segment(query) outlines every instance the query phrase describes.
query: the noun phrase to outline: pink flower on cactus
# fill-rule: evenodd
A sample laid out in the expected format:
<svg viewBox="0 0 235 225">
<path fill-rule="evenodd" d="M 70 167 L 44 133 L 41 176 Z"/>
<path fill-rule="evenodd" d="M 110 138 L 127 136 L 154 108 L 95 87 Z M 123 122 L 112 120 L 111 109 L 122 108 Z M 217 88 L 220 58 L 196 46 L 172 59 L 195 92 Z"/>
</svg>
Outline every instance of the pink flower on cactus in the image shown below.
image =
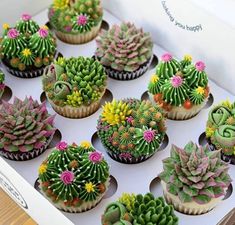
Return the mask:
<svg viewBox="0 0 235 225">
<path fill-rule="evenodd" d="M 54 15 L 55 11 L 54 8 L 51 8 L 49 11 L 49 18 L 50 18 Z"/>
<path fill-rule="evenodd" d="M 170 53 L 166 53 L 162 55 L 161 60 L 165 62 L 171 61 L 172 59 L 172 55 Z"/>
<path fill-rule="evenodd" d="M 204 62 L 200 61 L 199 61 L 197 62 L 196 62 L 195 66 L 198 71 L 204 71 L 205 67 L 205 66 Z"/>
<path fill-rule="evenodd" d="M 17 38 L 20 34 L 19 33 L 15 28 L 11 28 L 11 30 L 10 28 L 7 34 L 8 38 L 13 39 Z"/>
<path fill-rule="evenodd" d="M 65 26 L 64 29 L 65 31 L 70 32 L 72 30 L 72 26 Z"/>
<path fill-rule="evenodd" d="M 44 28 L 40 28 L 38 32 L 39 36 L 43 38 L 47 37 L 49 33 L 48 30 L 49 29 Z"/>
<path fill-rule="evenodd" d="M 79 15 L 77 18 L 77 24 L 82 26 L 86 25 L 88 20 L 86 16 L 84 15 Z"/>
<path fill-rule="evenodd" d="M 74 179 L 74 175 L 73 172 L 66 170 L 67 171 L 63 171 L 60 176 L 61 181 L 66 185 L 71 184 L 72 183 Z"/>
<path fill-rule="evenodd" d="M 3 90 L 5 88 L 5 84 L 1 83 L 3 84 L 0 84 L 0 90 Z"/>
<path fill-rule="evenodd" d="M 93 162 L 94 163 L 98 163 L 102 161 L 103 160 L 103 156 L 101 152 L 95 151 L 96 152 L 91 152 L 89 155 L 89 160 Z"/>
<path fill-rule="evenodd" d="M 131 157 L 133 156 L 129 153 L 126 152 L 124 153 L 119 154 L 119 157 L 129 159 L 133 158 Z"/>
<path fill-rule="evenodd" d="M 155 131 L 153 130 L 146 130 L 145 132 L 144 130 L 143 136 L 144 140 L 148 142 L 149 143 L 153 141 L 155 137 Z"/>
<path fill-rule="evenodd" d="M 58 143 L 57 142 L 56 148 L 59 150 L 63 151 L 67 149 L 68 145 L 66 142 L 62 141 Z"/>
<path fill-rule="evenodd" d="M 132 116 L 130 116 L 126 118 L 127 122 L 130 124 L 131 124 L 133 120 L 134 120 Z"/>
<path fill-rule="evenodd" d="M 181 86 L 183 82 L 183 80 L 181 76 L 176 75 L 171 78 L 171 83 L 174 88 L 177 88 Z"/>
<path fill-rule="evenodd" d="M 21 17 L 23 21 L 27 21 L 31 19 L 32 18 L 31 15 L 30 15 L 26 13 L 22 14 L 22 17 Z"/>
</svg>

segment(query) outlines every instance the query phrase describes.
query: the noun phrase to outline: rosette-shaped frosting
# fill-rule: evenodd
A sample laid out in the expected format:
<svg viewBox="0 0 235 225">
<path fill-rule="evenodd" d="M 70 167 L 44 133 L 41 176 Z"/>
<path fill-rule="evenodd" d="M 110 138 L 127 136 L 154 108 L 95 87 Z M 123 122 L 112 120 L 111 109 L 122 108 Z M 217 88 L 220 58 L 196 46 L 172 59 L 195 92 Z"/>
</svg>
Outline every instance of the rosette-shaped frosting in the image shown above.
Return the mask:
<svg viewBox="0 0 235 225">
<path fill-rule="evenodd" d="M 206 135 L 210 140 L 216 147 L 218 149 L 222 149 L 223 153 L 227 155 L 230 155 L 235 154 L 235 103 L 232 104 L 230 101 L 225 101 L 215 106 L 210 110 L 206 127 Z"/>
<path fill-rule="evenodd" d="M 126 193 L 116 202 L 110 203 L 106 208 L 104 213 L 102 216 L 102 225 L 148 225 L 146 224 L 153 225 L 158 225 L 162 224 L 173 225 L 178 225 L 179 219 L 175 216 L 173 207 L 166 204 L 162 197 L 155 198 L 150 192 L 144 195 L 140 194 L 136 195 L 132 194 L 132 195 Z M 128 204 L 133 201 L 133 204 Z"/>
<path fill-rule="evenodd" d="M 39 30 L 39 25 L 34 21 L 32 19 L 31 15 L 27 14 L 23 14 L 21 17 L 20 21 L 18 21 L 16 25 L 16 29 L 22 33 L 25 34 L 31 35 L 35 33 Z"/>
<path fill-rule="evenodd" d="M 89 105 L 94 102 L 101 98 L 104 91 L 106 87 L 107 77 L 104 70 L 103 66 L 97 61 L 92 58 L 79 57 L 77 58 L 72 57 L 68 59 L 60 58 L 53 64 L 50 67 L 45 73 L 42 80 L 44 89 L 51 100 L 56 104 L 61 106 L 68 105 L 74 107 L 78 107 L 81 105 Z"/>
<path fill-rule="evenodd" d="M 134 157 L 136 158 L 142 156 L 151 156 L 154 152 L 158 150 L 159 146 L 163 139 L 165 134 L 165 119 L 160 108 L 152 105 L 151 101 L 140 101 L 136 99 L 125 99 L 117 101 L 115 100 L 109 103 L 106 103 L 103 108 L 103 111 L 98 121 L 97 130 L 98 128 L 98 134 L 102 142 L 107 149 L 117 154 L 122 157 L 127 157 L 129 158 Z"/>
<path fill-rule="evenodd" d="M 39 168 L 39 178 L 41 182 L 42 191 L 44 191 L 46 195 L 54 201 L 58 202 L 58 201 L 67 206 L 80 206 L 84 202 L 92 201 L 96 200 L 99 196 L 105 192 L 108 185 L 109 173 L 109 168 L 101 153 L 94 150 L 89 142 L 82 142 L 80 146 L 75 144 L 69 145 L 63 141 L 58 143 L 46 160 L 41 165 Z"/>
<path fill-rule="evenodd" d="M 48 114 L 45 103 L 40 104 L 36 101 L 34 101 L 31 97 L 29 98 L 26 97 L 23 101 L 15 97 L 13 104 L 4 102 L 0 108 L 0 147 L 7 151 L 12 152 L 24 152 L 31 151 L 34 149 L 39 149 L 47 144 L 49 138 L 54 134 L 55 130 L 53 124 L 54 116 Z"/>
<path fill-rule="evenodd" d="M 95 54 L 100 61 L 102 65 L 113 68 L 114 70 L 131 72 L 136 70 L 150 59 L 152 55 L 152 49 L 153 45 L 150 34 L 145 32 L 141 29 L 137 29 L 134 24 L 128 23 L 123 22 L 120 26 L 116 25 L 112 26 L 111 30 L 105 31 L 107 30 L 102 30 L 99 37 L 96 39 L 97 44 L 97 48 Z"/>
<path fill-rule="evenodd" d="M 209 202 L 214 198 L 218 198 L 225 195 L 225 191 L 231 182 L 231 178 L 228 174 L 228 165 L 220 159 L 220 151 L 210 151 L 209 146 L 198 146 L 190 141 L 183 149 L 177 147 L 173 145 L 171 151 L 171 156 L 163 160 L 163 166 L 164 170 L 159 176 L 166 184 L 167 191 L 172 194 L 178 197 L 182 203 L 195 201 L 199 204 L 205 204 Z"/>
</svg>

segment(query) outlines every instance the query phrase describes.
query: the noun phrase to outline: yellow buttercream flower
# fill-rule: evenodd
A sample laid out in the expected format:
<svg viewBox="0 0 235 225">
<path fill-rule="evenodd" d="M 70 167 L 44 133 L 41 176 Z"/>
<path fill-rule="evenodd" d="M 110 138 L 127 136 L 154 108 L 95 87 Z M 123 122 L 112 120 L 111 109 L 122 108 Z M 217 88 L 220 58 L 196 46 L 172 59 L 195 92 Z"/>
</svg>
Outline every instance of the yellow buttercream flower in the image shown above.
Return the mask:
<svg viewBox="0 0 235 225">
<path fill-rule="evenodd" d="M 46 172 L 47 170 L 47 166 L 44 162 L 43 164 L 41 164 L 38 170 L 39 174 L 42 174 Z"/>
<path fill-rule="evenodd" d="M 234 150 L 233 154 L 235 155 L 235 147 L 234 145 Z"/>
<path fill-rule="evenodd" d="M 10 28 L 9 24 L 5 23 L 4 23 L 2 27 L 4 28 L 2 29 L 8 30 L 6 29 Z"/>
<path fill-rule="evenodd" d="M 87 149 L 91 147 L 91 143 L 88 141 L 82 141 L 80 144 L 80 146 L 86 149 Z"/>
<path fill-rule="evenodd" d="M 91 182 L 85 184 L 85 188 L 88 193 L 96 191 L 95 190 L 95 185 Z"/>
<path fill-rule="evenodd" d="M 206 137 L 208 137 L 208 138 L 213 136 L 215 131 L 215 128 L 211 127 L 206 127 Z"/>
<path fill-rule="evenodd" d="M 153 83 L 157 83 L 159 80 L 160 79 L 158 75 L 156 74 L 155 74 L 151 76 L 151 80 L 149 80 Z"/>
<path fill-rule="evenodd" d="M 30 49 L 26 48 L 22 51 L 23 56 L 27 57 L 31 55 L 32 54 Z"/>
<path fill-rule="evenodd" d="M 230 109 L 232 109 L 232 104 L 230 100 L 228 99 L 226 100 L 221 102 L 222 105 Z"/>
<path fill-rule="evenodd" d="M 47 30 L 49 29 L 48 26 L 44 25 L 40 28 Z"/>
<path fill-rule="evenodd" d="M 130 211 L 134 208 L 134 204 L 135 202 L 136 196 L 135 194 L 123 193 L 121 197 L 120 197 L 118 201 L 123 204 L 127 206 L 125 207 Z"/>
<path fill-rule="evenodd" d="M 192 61 L 192 56 L 188 54 L 187 54 L 185 55 L 184 56 L 184 60 L 188 61 Z"/>
<path fill-rule="evenodd" d="M 57 9 L 63 9 L 67 7 L 69 3 L 69 0 L 54 0 L 53 5 L 54 8 Z"/>
<path fill-rule="evenodd" d="M 204 88 L 199 86 L 200 87 L 196 88 L 196 93 L 202 95 L 206 92 L 205 91 Z"/>
</svg>

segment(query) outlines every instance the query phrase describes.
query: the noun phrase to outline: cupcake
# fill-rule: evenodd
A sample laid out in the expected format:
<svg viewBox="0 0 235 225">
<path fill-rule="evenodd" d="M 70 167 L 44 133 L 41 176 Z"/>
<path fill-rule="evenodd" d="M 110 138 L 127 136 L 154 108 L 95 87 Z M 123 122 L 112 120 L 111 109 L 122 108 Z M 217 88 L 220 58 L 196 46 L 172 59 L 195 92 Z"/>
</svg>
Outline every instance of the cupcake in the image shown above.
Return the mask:
<svg viewBox="0 0 235 225">
<path fill-rule="evenodd" d="M 151 78 L 148 88 L 149 96 L 152 101 L 156 103 L 162 107 L 166 114 L 167 118 L 175 120 L 183 120 L 188 119 L 198 114 L 205 105 L 208 99 L 209 94 L 208 79 L 207 75 L 205 71 L 205 64 L 201 61 L 199 61 L 194 64 L 191 63 L 191 57 L 187 54 L 182 61 L 178 61 L 171 56 L 173 55 L 167 53 L 162 56 L 162 60 L 156 68 L 156 72 Z"/>
<path fill-rule="evenodd" d="M 5 77 L 4 73 L 0 70 L 0 100 L 4 92 L 5 87 L 4 80 L 5 82 Z"/>
<path fill-rule="evenodd" d="M 91 147 L 90 143 L 86 141 L 82 142 L 79 146 L 75 144 L 69 145 L 65 142 L 62 141 L 57 144 L 45 161 L 39 166 L 39 180 L 40 186 L 39 186 L 41 193 L 59 209 L 68 212 L 72 212 L 76 213 L 86 211 L 96 206 L 101 200 L 109 186 L 109 167 L 102 154 Z"/>
<path fill-rule="evenodd" d="M 53 108 L 57 113 L 66 117 L 73 118 L 79 118 L 86 117 L 90 115 L 96 111 L 99 107 L 101 99 L 105 92 L 107 84 L 107 77 L 104 70 L 102 66 L 99 62 L 92 58 L 79 57 L 77 58 L 72 57 L 67 59 L 63 58 L 60 58 L 52 64 L 46 69 L 42 79 L 43 84 L 43 88 L 49 101 Z"/>
<path fill-rule="evenodd" d="M 206 137 L 210 145 L 211 150 L 221 150 L 221 156 L 224 161 L 229 162 L 233 164 L 235 164 L 235 103 L 231 103 L 228 99 L 227 101 L 224 101 L 217 105 L 212 108 L 209 113 L 208 120 L 206 126 Z"/>
<path fill-rule="evenodd" d="M 136 28 L 134 24 L 122 22 L 120 26 L 118 25 L 113 25 L 111 29 L 107 31 L 106 30 L 102 30 L 98 38 L 96 39 L 97 47 L 95 54 L 96 58 L 100 61 L 103 66 L 105 67 L 107 75 L 114 79 L 123 80 L 129 80 L 137 78 L 145 73 L 150 65 L 152 60 L 153 52 L 153 43 L 151 39 L 150 33 L 146 33 L 141 29 Z"/>
<path fill-rule="evenodd" d="M 49 65 L 53 60 L 56 52 L 56 43 L 55 39 L 50 31 L 49 31 L 47 26 L 40 27 L 36 22 L 32 20 L 30 15 L 26 14 L 23 14 L 20 20 L 16 23 L 15 27 L 11 27 L 7 24 L 3 25 L 4 30 L 3 35 L 0 41 L 0 56 L 3 64 L 6 68 L 9 73 L 18 77 L 25 78 L 31 78 L 36 77 L 42 75 L 44 70 L 45 66 Z"/>
<path fill-rule="evenodd" d="M 137 195 L 124 193 L 119 200 L 111 203 L 107 206 L 102 217 L 102 225 L 178 225 L 179 221 L 178 217 L 174 214 L 174 210 L 171 205 L 167 205 L 162 197 L 155 198 L 152 193 L 148 193 L 144 195 L 140 194 Z"/>
<path fill-rule="evenodd" d="M 215 151 L 211 152 L 208 146 L 198 146 L 190 141 L 183 149 L 181 149 L 173 145 L 171 151 L 171 156 L 163 160 L 163 172 L 159 175 L 163 189 L 164 196 L 168 204 L 172 204 L 176 210 L 186 214 L 195 215 L 206 213 L 211 210 L 222 201 L 226 193 L 226 191 L 231 182 L 231 179 L 228 173 L 229 166 L 220 159 L 220 151 Z"/>
<path fill-rule="evenodd" d="M 19 161 L 23 161 L 35 158 L 45 151 L 53 137 L 56 128 L 53 126 L 54 116 L 49 115 L 46 108 L 45 102 L 41 104 L 34 100 L 30 97 L 28 98 L 26 97 L 23 101 L 15 97 L 12 104 L 7 102 L 3 101 L 0 107 L 0 155 L 1 155 L 8 159 Z"/>
<path fill-rule="evenodd" d="M 72 44 L 80 44 L 88 42 L 96 37 L 100 29 L 103 15 L 103 11 L 100 0 L 54 0 L 52 5 L 50 6 L 48 15 L 50 23 L 55 32 L 56 36 L 62 41 Z"/>
<path fill-rule="evenodd" d="M 141 162 L 152 156 L 159 148 L 164 138 L 166 129 L 165 126 L 165 119 L 160 108 L 157 106 L 152 105 L 151 101 L 142 101 L 129 98 L 131 99 L 117 100 L 113 100 L 112 102 L 108 102 L 103 106 L 103 110 L 98 120 L 97 131 L 98 129 L 98 135 L 108 154 L 115 160 L 124 163 L 132 164 Z"/>
</svg>

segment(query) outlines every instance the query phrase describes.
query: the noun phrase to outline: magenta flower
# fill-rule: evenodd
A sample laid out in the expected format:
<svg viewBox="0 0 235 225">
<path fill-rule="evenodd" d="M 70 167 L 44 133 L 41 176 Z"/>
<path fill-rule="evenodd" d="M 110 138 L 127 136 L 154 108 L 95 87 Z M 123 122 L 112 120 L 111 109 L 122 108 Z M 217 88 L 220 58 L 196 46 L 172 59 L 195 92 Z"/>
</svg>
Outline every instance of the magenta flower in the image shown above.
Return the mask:
<svg viewBox="0 0 235 225">
<path fill-rule="evenodd" d="M 149 143 L 153 141 L 155 137 L 155 131 L 153 130 L 145 130 L 143 134 L 143 136 L 144 140 L 148 142 Z"/>
<path fill-rule="evenodd" d="M 66 185 L 71 184 L 72 183 L 74 179 L 74 175 L 73 172 L 66 170 L 65 172 L 64 170 L 60 176 L 61 181 Z"/>
<path fill-rule="evenodd" d="M 126 118 L 127 121 L 130 125 L 134 119 L 132 116 L 130 116 Z"/>
<path fill-rule="evenodd" d="M 20 34 L 19 33 L 15 28 L 11 28 L 11 30 L 10 28 L 7 34 L 8 38 L 13 39 L 17 38 Z"/>
<path fill-rule="evenodd" d="M 102 161 L 103 160 L 103 156 L 101 152 L 95 151 L 96 152 L 91 152 L 89 155 L 89 160 L 93 162 L 94 163 L 98 163 Z"/>
<path fill-rule="evenodd" d="M 183 80 L 181 76 L 175 75 L 171 78 L 171 83 L 174 88 L 177 88 L 181 86 L 183 82 Z"/>
<path fill-rule="evenodd" d="M 64 29 L 68 32 L 70 32 L 72 30 L 72 26 L 65 26 Z"/>
<path fill-rule="evenodd" d="M 172 59 L 172 55 L 170 53 L 166 53 L 162 55 L 161 60 L 165 62 L 171 61 Z"/>
<path fill-rule="evenodd" d="M 205 67 L 205 66 L 204 62 L 200 61 L 199 61 L 197 62 L 196 62 L 195 66 L 197 70 L 201 72 L 202 71 L 204 71 Z"/>
<path fill-rule="evenodd" d="M 3 90 L 5 88 L 5 84 L 0 84 L 0 90 Z"/>
<path fill-rule="evenodd" d="M 127 152 L 119 154 L 119 157 L 124 158 L 131 159 L 132 157 L 132 155 L 130 153 Z"/>
<path fill-rule="evenodd" d="M 63 151 L 67 149 L 68 145 L 66 142 L 62 141 L 58 143 L 57 142 L 56 147 L 57 149 Z"/>
<path fill-rule="evenodd" d="M 30 15 L 26 13 L 22 14 L 22 17 L 21 17 L 23 21 L 27 21 L 31 19 L 32 18 L 31 15 Z"/>
<path fill-rule="evenodd" d="M 84 15 L 79 15 L 77 18 L 77 24 L 82 26 L 86 25 L 88 20 L 86 16 Z"/>
<path fill-rule="evenodd" d="M 38 32 L 39 36 L 43 38 L 47 37 L 49 33 L 48 30 L 49 29 L 41 28 L 40 28 Z"/>
</svg>

